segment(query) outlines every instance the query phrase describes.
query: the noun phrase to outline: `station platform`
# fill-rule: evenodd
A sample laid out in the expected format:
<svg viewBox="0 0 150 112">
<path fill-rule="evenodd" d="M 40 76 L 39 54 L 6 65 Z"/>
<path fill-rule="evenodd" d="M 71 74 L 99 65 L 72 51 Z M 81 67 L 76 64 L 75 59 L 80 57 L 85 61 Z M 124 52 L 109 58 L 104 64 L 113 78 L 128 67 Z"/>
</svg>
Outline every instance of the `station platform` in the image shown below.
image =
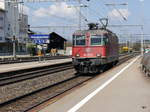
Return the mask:
<svg viewBox="0 0 150 112">
<path fill-rule="evenodd" d="M 0 56 L 0 58 L 4 59 L 7 58 L 13 58 L 13 55 L 8 55 L 6 56 Z M 15 55 L 20 58 L 23 57 L 23 58 L 26 57 L 33 57 L 35 56 L 25 55 Z"/>
<path fill-rule="evenodd" d="M 34 62 L 28 62 L 22 63 L 8 64 L 0 65 L 0 73 L 8 72 L 18 70 L 27 69 L 36 67 L 40 67 L 50 65 L 52 65 L 64 63 L 70 62 L 73 60 L 70 58 L 66 58 L 68 59 L 59 59 L 49 60 Z"/>
<path fill-rule="evenodd" d="M 150 95 L 150 78 L 145 76 L 141 71 L 140 66 L 141 57 L 137 57 L 132 59 L 116 67 L 115 67 L 99 76 L 95 79 L 85 83 L 76 89 L 70 92 L 58 100 L 57 100 L 51 104 L 48 104 L 41 108 L 38 112 L 150 112 L 150 99 L 149 101 Z"/>
</svg>

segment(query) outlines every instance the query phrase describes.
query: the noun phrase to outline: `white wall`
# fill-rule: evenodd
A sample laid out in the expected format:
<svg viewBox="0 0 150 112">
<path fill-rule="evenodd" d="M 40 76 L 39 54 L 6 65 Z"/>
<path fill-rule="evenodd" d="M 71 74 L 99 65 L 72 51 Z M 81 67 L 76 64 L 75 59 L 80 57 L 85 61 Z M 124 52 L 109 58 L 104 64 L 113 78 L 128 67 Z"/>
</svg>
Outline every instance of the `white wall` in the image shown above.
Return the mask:
<svg viewBox="0 0 150 112">
<path fill-rule="evenodd" d="M 72 47 L 66 47 L 66 55 L 72 55 Z"/>
</svg>

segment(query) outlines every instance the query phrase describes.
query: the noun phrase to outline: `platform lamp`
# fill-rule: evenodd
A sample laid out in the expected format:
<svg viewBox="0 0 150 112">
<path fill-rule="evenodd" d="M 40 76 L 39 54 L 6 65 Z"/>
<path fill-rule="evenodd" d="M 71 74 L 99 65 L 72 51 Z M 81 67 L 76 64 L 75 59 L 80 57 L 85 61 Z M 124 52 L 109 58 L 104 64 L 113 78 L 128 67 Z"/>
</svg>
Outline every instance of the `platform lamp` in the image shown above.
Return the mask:
<svg viewBox="0 0 150 112">
<path fill-rule="evenodd" d="M 16 59 L 16 37 L 14 35 L 12 39 L 13 45 L 13 58 Z"/>
<path fill-rule="evenodd" d="M 143 57 L 144 53 L 144 18 L 143 11 L 144 13 L 143 9 L 144 5 L 144 0 L 139 0 L 141 3 L 142 8 L 140 9 L 142 9 L 141 14 L 141 21 L 143 25 L 141 27 L 141 54 Z"/>
</svg>

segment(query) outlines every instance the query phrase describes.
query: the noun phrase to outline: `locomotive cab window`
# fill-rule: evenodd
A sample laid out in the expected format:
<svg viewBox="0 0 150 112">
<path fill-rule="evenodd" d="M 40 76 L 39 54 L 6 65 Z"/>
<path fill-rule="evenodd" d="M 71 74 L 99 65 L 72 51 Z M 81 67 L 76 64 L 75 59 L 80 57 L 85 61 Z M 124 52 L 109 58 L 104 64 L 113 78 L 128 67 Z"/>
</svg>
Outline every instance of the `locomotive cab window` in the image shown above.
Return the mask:
<svg viewBox="0 0 150 112">
<path fill-rule="evenodd" d="M 78 36 L 80 35 L 76 36 L 73 36 L 73 45 L 76 46 L 84 46 L 85 44 L 85 36 L 83 35 Z"/>
<path fill-rule="evenodd" d="M 106 45 L 108 42 L 108 38 L 106 36 L 102 35 L 92 35 L 91 38 L 91 45 Z"/>
</svg>

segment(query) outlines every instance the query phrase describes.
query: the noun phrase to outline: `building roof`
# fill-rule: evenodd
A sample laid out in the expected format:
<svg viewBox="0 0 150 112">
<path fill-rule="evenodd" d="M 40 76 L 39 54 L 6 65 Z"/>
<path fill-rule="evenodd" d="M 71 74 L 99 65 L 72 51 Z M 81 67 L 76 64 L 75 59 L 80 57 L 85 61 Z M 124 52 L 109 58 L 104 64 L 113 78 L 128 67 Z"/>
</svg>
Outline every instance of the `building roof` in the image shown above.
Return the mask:
<svg viewBox="0 0 150 112">
<path fill-rule="evenodd" d="M 1 8 L 0 9 L 1 12 L 5 12 L 5 10 Z"/>
<path fill-rule="evenodd" d="M 64 40 L 64 41 L 68 41 L 66 39 L 54 32 L 53 32 L 49 34 L 50 39 L 53 34 L 55 37 L 58 37 Z"/>
</svg>

